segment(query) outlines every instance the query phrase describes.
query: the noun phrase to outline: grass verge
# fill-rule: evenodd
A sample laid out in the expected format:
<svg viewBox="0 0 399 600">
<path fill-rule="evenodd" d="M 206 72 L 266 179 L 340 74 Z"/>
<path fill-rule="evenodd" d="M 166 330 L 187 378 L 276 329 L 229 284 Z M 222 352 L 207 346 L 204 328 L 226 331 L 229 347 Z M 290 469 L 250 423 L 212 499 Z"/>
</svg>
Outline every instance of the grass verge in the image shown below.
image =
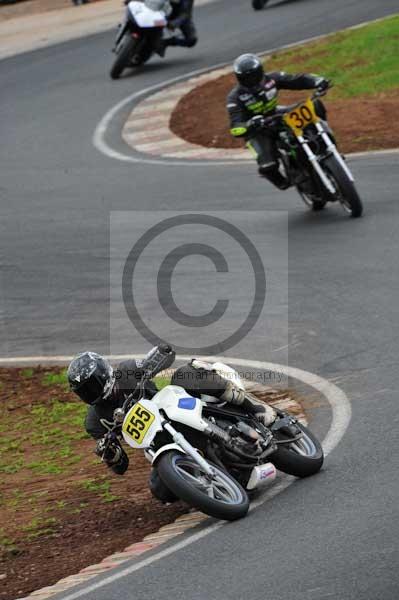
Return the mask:
<svg viewBox="0 0 399 600">
<path fill-rule="evenodd" d="M 370 150 L 399 147 L 399 130 L 392 127 L 392 118 L 396 113 L 399 100 L 399 14 L 355 29 L 344 30 L 321 40 L 274 53 L 265 59 L 266 71 L 307 72 L 320 74 L 332 80 L 334 85 L 326 98 L 329 120 L 344 152 Z M 242 142 L 231 137 L 225 104 L 227 94 L 235 83 L 233 75 L 225 75 L 216 80 L 203 84 L 181 99 L 171 117 L 171 128 L 175 134 L 190 142 L 210 147 L 234 148 L 242 146 Z M 307 97 L 308 92 L 282 92 L 279 97 L 280 104 L 288 104 Z M 203 128 L 203 117 L 207 113 L 207 127 Z M 198 105 L 203 109 L 198 111 Z"/>
</svg>

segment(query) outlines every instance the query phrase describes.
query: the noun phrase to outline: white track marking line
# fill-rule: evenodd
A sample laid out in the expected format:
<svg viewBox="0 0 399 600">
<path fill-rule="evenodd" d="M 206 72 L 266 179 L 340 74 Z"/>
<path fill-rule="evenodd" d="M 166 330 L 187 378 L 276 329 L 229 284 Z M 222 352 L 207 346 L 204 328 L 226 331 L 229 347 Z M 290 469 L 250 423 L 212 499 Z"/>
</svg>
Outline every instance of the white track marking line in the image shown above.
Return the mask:
<svg viewBox="0 0 399 600">
<path fill-rule="evenodd" d="M 226 161 L 219 160 L 209 161 L 194 160 L 188 161 L 181 161 L 145 158 L 146 157 L 136 157 L 130 154 L 125 154 L 114 149 L 106 142 L 105 137 L 111 122 L 121 109 L 137 100 L 175 84 L 188 80 L 193 77 L 210 74 L 215 70 L 230 66 L 232 60 L 209 67 L 202 68 L 148 87 L 128 96 L 115 105 L 102 117 L 95 130 L 92 139 L 93 145 L 103 154 L 113 159 L 125 162 L 170 166 L 235 166 L 240 165 L 244 166 L 253 165 L 253 159 L 232 160 Z M 296 47 L 300 45 L 326 38 L 335 34 L 339 31 L 357 29 L 371 23 L 375 23 L 396 15 L 396 12 L 376 19 L 365 21 L 353 26 L 325 34 L 310 37 L 296 42 L 257 52 L 260 55 L 266 55 L 281 50 Z M 381 152 L 377 152 L 348 154 L 352 158 L 360 158 Z M 387 150 L 380 151 L 386 153 L 398 153 L 398 148 L 391 151 Z"/>
<path fill-rule="evenodd" d="M 202 358 L 212 361 L 221 361 L 233 365 L 277 372 L 296 379 L 315 389 L 323 395 L 331 406 L 332 418 L 330 427 L 322 443 L 325 455 L 331 453 L 343 437 L 349 425 L 351 417 L 351 406 L 348 398 L 344 392 L 334 384 L 318 375 L 294 367 L 268 362 L 226 357 L 207 356 Z M 126 568 L 84 588 L 66 596 L 62 596 L 62 600 L 74 600 L 112 583 L 161 559 L 166 557 L 195 542 L 226 525 L 223 521 L 211 525 L 164 549 L 147 558 L 142 559 Z M 284 490 L 295 481 L 294 477 L 284 476 L 279 482 L 263 494 L 261 498 L 252 504 L 250 510 L 254 510 Z M 36 363 L 67 362 L 73 357 L 65 356 L 42 357 L 18 357 L 18 360 L 10 358 L 0 358 L 0 364 L 11 364 L 11 362 L 33 362 L 36 358 Z M 129 355 L 110 355 L 109 360 L 122 360 L 132 357 Z M 176 360 L 187 360 L 192 358 L 191 356 L 179 355 Z M 146 355 L 141 354 L 134 357 L 142 358 Z"/>
</svg>

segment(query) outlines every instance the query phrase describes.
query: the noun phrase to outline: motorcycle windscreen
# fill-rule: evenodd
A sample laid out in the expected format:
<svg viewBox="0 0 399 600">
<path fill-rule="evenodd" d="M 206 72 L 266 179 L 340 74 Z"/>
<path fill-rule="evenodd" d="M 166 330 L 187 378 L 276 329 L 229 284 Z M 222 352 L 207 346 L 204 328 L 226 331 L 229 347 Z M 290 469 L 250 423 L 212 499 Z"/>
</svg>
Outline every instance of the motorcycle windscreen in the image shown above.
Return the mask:
<svg viewBox="0 0 399 600">
<path fill-rule="evenodd" d="M 165 27 L 167 24 L 166 18 L 164 13 L 160 11 L 154 11 L 145 6 L 142 2 L 133 1 L 128 4 L 128 8 L 132 16 L 140 28 L 144 28 Z"/>
</svg>

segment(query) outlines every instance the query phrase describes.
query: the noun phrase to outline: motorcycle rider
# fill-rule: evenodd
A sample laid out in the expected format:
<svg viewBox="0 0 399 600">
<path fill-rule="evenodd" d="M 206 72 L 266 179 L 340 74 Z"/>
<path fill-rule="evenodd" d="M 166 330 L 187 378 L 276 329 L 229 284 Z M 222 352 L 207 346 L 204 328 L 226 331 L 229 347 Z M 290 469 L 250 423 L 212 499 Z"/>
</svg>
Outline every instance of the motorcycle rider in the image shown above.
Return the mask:
<svg viewBox="0 0 399 600">
<path fill-rule="evenodd" d="M 113 414 L 115 409 L 122 407 L 127 397 L 131 394 L 137 398 L 138 391 L 137 386 L 144 373 L 143 366 L 146 360 L 129 360 L 122 362 L 114 369 L 106 358 L 94 352 L 86 351 L 77 355 L 71 362 L 68 368 L 67 375 L 70 388 L 88 407 L 85 423 L 86 430 L 97 442 L 95 452 L 115 474 L 124 475 L 129 465 L 128 456 L 118 441 L 108 443 L 105 436 L 114 422 Z M 274 409 L 267 405 L 253 402 L 245 397 L 244 392 L 235 385 L 234 381 L 227 380 L 214 371 L 212 364 L 195 359 L 175 370 L 170 383 L 183 387 L 192 396 L 199 397 L 204 394 L 224 402 L 242 406 L 254 415 L 265 425 L 269 425 L 277 418 Z M 152 494 L 164 502 L 172 501 L 171 493 L 161 481 L 156 470 L 153 470 L 149 481 Z M 147 357 L 151 357 L 155 350 L 159 351 L 164 358 L 163 369 L 170 367 L 176 356 L 170 346 L 163 345 L 151 350 Z M 146 381 L 145 386 L 146 398 L 151 399 L 158 391 L 153 381 Z"/>
<path fill-rule="evenodd" d="M 192 17 L 194 0 L 169 0 L 171 7 L 171 11 L 168 17 L 168 29 L 172 31 L 179 29 L 183 37 L 179 36 L 172 36 L 163 40 L 159 49 L 159 55 L 164 56 L 167 47 L 172 46 L 188 47 L 189 48 L 194 47 L 198 41 L 196 28 Z"/>
<path fill-rule="evenodd" d="M 290 187 L 291 183 L 279 170 L 275 147 L 275 132 L 265 124 L 265 117 L 269 117 L 278 112 L 278 90 L 282 89 L 293 90 L 312 89 L 316 88 L 321 91 L 325 91 L 330 86 L 330 81 L 320 76 L 306 73 L 294 74 L 289 74 L 282 71 L 266 73 L 260 59 L 255 54 L 243 54 L 236 59 L 232 67 L 238 83 L 229 93 L 227 99 L 227 109 L 230 120 L 230 133 L 235 137 L 245 139 L 249 148 L 256 156 L 259 174 L 267 179 L 281 190 Z M 326 111 L 322 102 L 318 98 L 315 102 L 316 112 L 322 119 L 326 120 Z"/>
</svg>

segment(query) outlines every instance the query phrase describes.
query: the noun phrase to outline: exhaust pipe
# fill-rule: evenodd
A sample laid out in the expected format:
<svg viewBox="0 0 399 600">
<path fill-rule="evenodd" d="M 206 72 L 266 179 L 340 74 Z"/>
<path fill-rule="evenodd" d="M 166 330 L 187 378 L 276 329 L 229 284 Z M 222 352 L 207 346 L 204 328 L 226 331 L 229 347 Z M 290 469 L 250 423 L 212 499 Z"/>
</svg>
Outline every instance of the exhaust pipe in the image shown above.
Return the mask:
<svg viewBox="0 0 399 600">
<path fill-rule="evenodd" d="M 276 476 L 276 468 L 272 463 L 268 462 L 261 465 L 255 466 L 252 471 L 248 482 L 246 486 L 246 490 L 251 490 L 258 489 L 267 485 L 271 483 L 275 480 Z"/>
</svg>

